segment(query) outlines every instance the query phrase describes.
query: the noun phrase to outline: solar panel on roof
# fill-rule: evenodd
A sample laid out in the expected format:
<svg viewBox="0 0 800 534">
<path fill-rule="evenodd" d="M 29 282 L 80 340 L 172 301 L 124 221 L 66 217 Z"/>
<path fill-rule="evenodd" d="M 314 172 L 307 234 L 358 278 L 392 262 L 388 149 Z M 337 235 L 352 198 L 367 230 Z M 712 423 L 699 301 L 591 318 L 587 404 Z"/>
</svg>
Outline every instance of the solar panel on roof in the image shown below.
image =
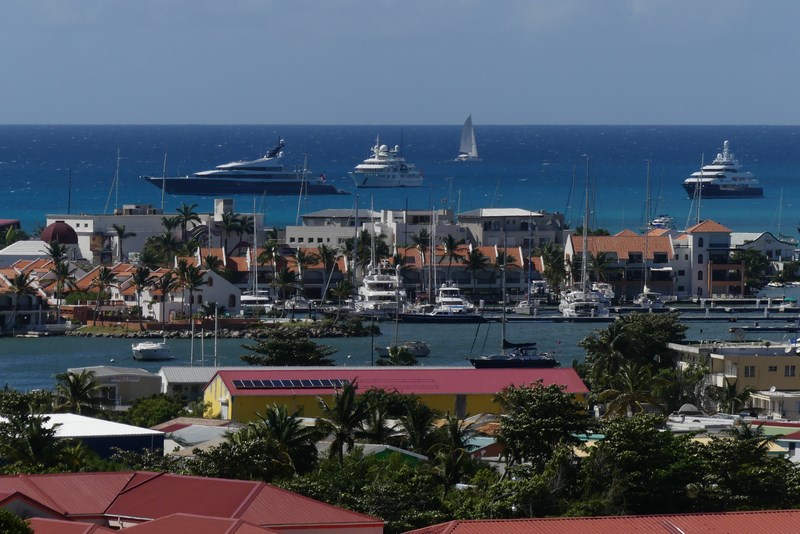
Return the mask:
<svg viewBox="0 0 800 534">
<path fill-rule="evenodd" d="M 232 383 L 235 388 L 239 388 L 239 389 L 243 388 L 243 385 L 241 380 L 232 380 Z"/>
<path fill-rule="evenodd" d="M 309 381 L 311 382 L 313 387 L 318 387 L 316 388 L 322 387 L 322 381 L 319 379 L 313 379 Z"/>
<path fill-rule="evenodd" d="M 301 386 L 307 388 L 312 387 L 313 385 L 311 380 L 304 379 L 302 380 L 301 381 Z"/>
</svg>

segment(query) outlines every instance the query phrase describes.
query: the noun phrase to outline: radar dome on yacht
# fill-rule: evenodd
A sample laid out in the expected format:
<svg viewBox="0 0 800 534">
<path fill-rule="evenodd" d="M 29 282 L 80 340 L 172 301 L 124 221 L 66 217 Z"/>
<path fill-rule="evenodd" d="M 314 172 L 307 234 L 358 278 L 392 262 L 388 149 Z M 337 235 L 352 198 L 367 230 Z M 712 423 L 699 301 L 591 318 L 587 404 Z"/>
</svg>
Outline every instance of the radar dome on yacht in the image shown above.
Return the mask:
<svg viewBox="0 0 800 534">
<path fill-rule="evenodd" d="M 389 151 L 388 150 L 388 145 L 383 144 L 383 145 L 380 146 L 379 150 L 383 152 Z"/>
</svg>

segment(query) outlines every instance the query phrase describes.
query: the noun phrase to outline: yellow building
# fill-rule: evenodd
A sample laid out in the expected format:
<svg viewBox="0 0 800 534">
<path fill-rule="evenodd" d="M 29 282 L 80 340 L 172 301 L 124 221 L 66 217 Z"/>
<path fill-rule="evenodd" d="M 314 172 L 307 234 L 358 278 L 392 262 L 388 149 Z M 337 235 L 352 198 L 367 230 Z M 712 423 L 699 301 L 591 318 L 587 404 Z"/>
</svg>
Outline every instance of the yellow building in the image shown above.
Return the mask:
<svg viewBox="0 0 800 534">
<path fill-rule="evenodd" d="M 544 386 L 555 384 L 564 386 L 566 391 L 585 401 L 588 390 L 573 368 L 537 369 L 477 369 L 470 367 L 276 367 L 218 371 L 206 386 L 203 400 L 211 405 L 209 416 L 245 422 L 254 420 L 256 412 L 263 413 L 266 406 L 274 403 L 287 406 L 291 413 L 299 409 L 303 417 L 317 417 L 321 415 L 317 401 L 318 396 L 331 405 L 336 388 L 356 382 L 359 393 L 374 389 L 418 396 L 425 404 L 434 409 L 461 417 L 481 413 L 499 413 L 499 407 L 493 400 L 495 395 L 510 385 L 519 386 L 531 384 L 541 380 Z"/>
</svg>

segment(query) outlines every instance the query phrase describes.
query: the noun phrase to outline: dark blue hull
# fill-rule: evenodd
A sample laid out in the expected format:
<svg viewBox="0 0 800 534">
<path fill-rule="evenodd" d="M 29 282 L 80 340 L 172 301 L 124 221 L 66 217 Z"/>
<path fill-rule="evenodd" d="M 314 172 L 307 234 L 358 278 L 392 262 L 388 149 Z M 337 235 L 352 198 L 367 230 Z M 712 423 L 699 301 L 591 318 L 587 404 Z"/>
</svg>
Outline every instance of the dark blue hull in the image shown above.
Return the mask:
<svg viewBox="0 0 800 534">
<path fill-rule="evenodd" d="M 702 187 L 701 194 L 701 198 L 759 198 L 763 197 L 763 188 L 759 187 L 741 186 L 733 186 L 723 187 L 714 184 L 710 185 L 707 184 Z M 684 183 L 683 186 L 690 198 L 696 197 L 696 183 Z"/>
<path fill-rule="evenodd" d="M 302 192 L 309 195 L 349 194 L 347 192 L 339 190 L 332 185 L 316 183 L 311 184 L 298 181 L 272 180 L 236 179 L 223 179 L 192 177 L 166 178 L 151 176 L 144 176 L 145 180 L 170 194 L 203 196 L 218 195 L 264 195 L 271 196 L 298 195 Z"/>
<path fill-rule="evenodd" d="M 442 323 L 446 324 L 461 323 L 481 323 L 486 322 L 486 319 L 480 315 L 474 314 L 435 314 L 437 315 L 422 313 L 402 313 L 398 315 L 399 321 L 406 323 Z"/>
</svg>

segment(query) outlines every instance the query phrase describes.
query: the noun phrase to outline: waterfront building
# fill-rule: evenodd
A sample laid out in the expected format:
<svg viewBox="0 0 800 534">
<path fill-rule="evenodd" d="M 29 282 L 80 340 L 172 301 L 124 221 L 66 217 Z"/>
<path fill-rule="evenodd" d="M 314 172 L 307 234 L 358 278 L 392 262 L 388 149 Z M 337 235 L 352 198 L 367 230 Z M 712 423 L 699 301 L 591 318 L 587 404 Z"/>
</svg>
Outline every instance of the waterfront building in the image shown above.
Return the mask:
<svg viewBox="0 0 800 534">
<path fill-rule="evenodd" d="M 692 297 L 703 298 L 719 296 L 743 295 L 745 286 L 744 265 L 731 263 L 730 256 L 735 249 L 731 242 L 731 230 L 712 220 L 706 220 L 692 226 L 674 238 L 674 269 L 676 273 L 676 294 L 683 298 Z"/>
<path fill-rule="evenodd" d="M 359 231 L 367 228 L 370 223 L 374 223 L 380 221 L 380 212 L 371 210 L 339 209 L 327 209 L 302 215 L 302 225 L 286 226 L 284 242 L 292 248 L 300 248 L 317 247 L 323 244 L 330 247 L 342 247 L 346 240 L 355 238 L 357 221 Z"/>
<path fill-rule="evenodd" d="M 114 409 L 123 409 L 132 405 L 134 401 L 161 393 L 162 379 L 159 375 L 140 368 L 101 365 L 97 366 L 70 368 L 66 372 L 79 374 L 84 371 L 92 372 L 100 386 L 100 395 L 104 406 Z"/>
<path fill-rule="evenodd" d="M 544 211 L 533 211 L 517 208 L 482 208 L 459 213 L 457 223 L 467 229 L 476 245 L 487 246 L 491 245 L 520 247 L 527 252 L 548 243 L 564 245 L 565 228 L 563 214 L 557 212 L 551 213 Z"/>
<path fill-rule="evenodd" d="M 42 288 L 41 284 L 36 278 L 31 276 L 28 291 L 19 294 L 14 285 L 15 278 L 23 273 L 19 269 L 12 268 L 0 268 L 0 330 L 24 330 L 24 331 L 41 329 L 47 322 L 50 311 L 47 302 L 47 294 Z"/>
<path fill-rule="evenodd" d="M 674 254 L 672 240 L 666 230 L 654 230 L 645 235 L 640 235 L 628 229 L 610 236 L 588 236 L 589 261 L 597 257 L 604 256 L 606 262 L 601 268 L 589 263 L 589 273 L 594 275 L 592 281 L 604 281 L 610 283 L 617 298 L 629 300 L 641 293 L 646 280 L 649 289 L 662 295 L 676 295 L 673 277 L 673 267 L 670 260 Z M 583 245 L 583 236 L 572 234 L 567 241 L 564 252 L 566 264 L 571 265 L 574 258 L 580 258 Z"/>
<path fill-rule="evenodd" d="M 376 389 L 414 395 L 431 408 L 463 418 L 468 414 L 499 413 L 500 405 L 494 402 L 495 395 L 507 387 L 533 384 L 540 380 L 544 386 L 555 384 L 565 387 L 565 391 L 574 395 L 584 404 L 589 390 L 573 368 L 479 369 L 464 367 L 267 367 L 240 370 L 218 370 L 205 388 L 204 400 L 211 405 L 207 416 L 244 422 L 254 421 L 265 405 L 274 403 L 285 405 L 291 413 L 298 410 L 303 417 L 318 417 L 322 415 L 317 400 L 318 396 L 331 405 L 335 392 L 348 383 L 356 383 L 360 392 Z"/>
</svg>

